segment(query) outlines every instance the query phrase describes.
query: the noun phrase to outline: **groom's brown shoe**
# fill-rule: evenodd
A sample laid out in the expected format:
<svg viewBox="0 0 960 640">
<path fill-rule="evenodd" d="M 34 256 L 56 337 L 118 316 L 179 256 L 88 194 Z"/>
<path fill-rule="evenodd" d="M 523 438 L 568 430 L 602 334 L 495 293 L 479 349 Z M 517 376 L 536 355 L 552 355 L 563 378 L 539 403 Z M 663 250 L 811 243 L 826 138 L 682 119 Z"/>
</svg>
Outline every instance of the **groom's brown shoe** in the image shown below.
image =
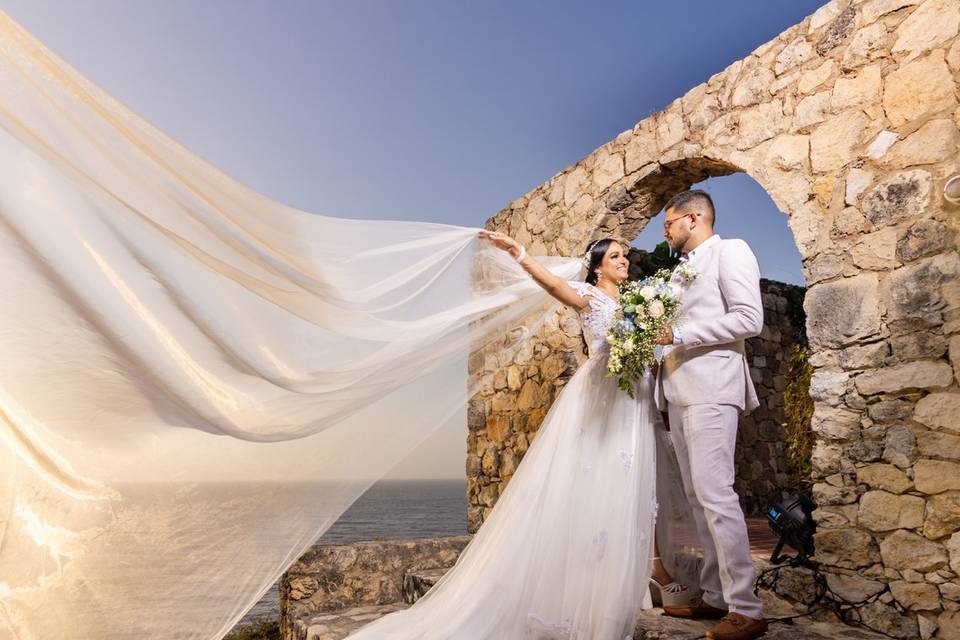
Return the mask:
<svg viewBox="0 0 960 640">
<path fill-rule="evenodd" d="M 667 606 L 663 608 L 664 614 L 672 617 L 698 619 L 718 619 L 722 618 L 728 614 L 727 610 L 714 607 L 703 601 L 700 597 L 693 599 L 688 603 L 682 605 L 672 606 Z"/>
<path fill-rule="evenodd" d="M 751 618 L 735 612 L 729 612 L 718 625 L 706 631 L 706 637 L 711 640 L 753 640 L 764 635 L 768 628 L 767 620 Z"/>
</svg>

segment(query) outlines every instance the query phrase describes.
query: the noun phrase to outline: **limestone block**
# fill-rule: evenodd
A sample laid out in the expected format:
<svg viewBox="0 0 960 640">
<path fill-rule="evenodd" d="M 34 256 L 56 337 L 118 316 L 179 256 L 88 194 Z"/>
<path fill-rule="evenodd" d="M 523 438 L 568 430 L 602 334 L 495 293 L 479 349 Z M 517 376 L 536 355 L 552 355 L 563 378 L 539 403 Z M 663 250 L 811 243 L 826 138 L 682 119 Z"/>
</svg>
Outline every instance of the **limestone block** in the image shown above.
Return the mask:
<svg viewBox="0 0 960 640">
<path fill-rule="evenodd" d="M 896 399 L 890 400 L 883 400 L 871 405 L 868 409 L 868 414 L 871 419 L 877 422 L 888 422 L 907 419 L 912 416 L 914 409 L 913 403 L 907 401 Z"/>
<path fill-rule="evenodd" d="M 809 135 L 781 135 L 773 140 L 767 150 L 766 162 L 784 170 L 805 169 L 809 166 Z"/>
<path fill-rule="evenodd" d="M 811 35 L 825 25 L 831 22 L 841 11 L 844 7 L 844 3 L 837 1 L 831 1 L 822 6 L 810 16 L 810 20 L 807 34 Z"/>
<path fill-rule="evenodd" d="M 938 359 L 946 353 L 947 347 L 946 339 L 941 335 L 924 330 L 904 335 L 896 335 L 890 338 L 890 342 L 892 349 L 893 358 L 900 361 L 928 359 L 933 360 Z"/>
<path fill-rule="evenodd" d="M 913 389 L 934 389 L 949 386 L 952 379 L 952 371 L 946 363 L 940 362 L 916 361 L 879 369 L 867 370 L 856 377 L 854 381 L 858 392 L 864 395 L 872 395 L 880 393 L 895 393 Z"/>
<path fill-rule="evenodd" d="M 781 53 L 775 58 L 774 70 L 777 76 L 781 75 L 785 71 L 789 70 L 813 58 L 815 54 L 812 45 L 804 38 L 798 37 L 787 45 Z"/>
<path fill-rule="evenodd" d="M 907 53 L 906 59 L 910 60 L 954 38 L 960 30 L 960 4 L 953 0 L 927 0 L 900 24 L 894 35 L 896 39 L 892 49 L 893 54 Z"/>
<path fill-rule="evenodd" d="M 947 491 L 960 490 L 960 464 L 953 462 L 939 460 L 921 459 L 914 465 L 914 479 L 916 490 L 927 495 L 934 495 Z"/>
<path fill-rule="evenodd" d="M 853 345 L 841 351 L 839 359 L 841 367 L 848 370 L 871 368 L 875 368 L 883 366 L 884 362 L 890 351 L 888 343 L 883 342 L 861 345 Z"/>
<path fill-rule="evenodd" d="M 871 0 L 863 4 L 861 11 L 861 17 L 863 24 L 871 24 L 884 15 L 898 10 L 903 8 L 919 4 L 924 0 Z"/>
<path fill-rule="evenodd" d="M 853 263 L 861 268 L 871 270 L 884 270 L 892 268 L 897 265 L 896 252 L 897 231 L 893 228 L 887 228 L 863 236 L 859 242 L 852 247 L 851 254 Z"/>
<path fill-rule="evenodd" d="M 960 436 L 956 436 L 946 433 L 931 431 L 923 431 L 916 434 L 919 455 L 924 456 L 934 456 L 956 460 L 960 460 Z"/>
<path fill-rule="evenodd" d="M 823 441 L 816 441 L 812 449 L 811 458 L 811 464 L 815 475 L 825 476 L 836 473 L 840 470 L 840 465 L 842 454 L 842 450 L 840 446 L 835 444 L 829 444 Z"/>
<path fill-rule="evenodd" d="M 659 155 L 657 150 L 655 134 L 646 132 L 641 132 L 633 137 L 625 146 L 624 153 L 625 172 L 629 174 L 656 160 Z"/>
<path fill-rule="evenodd" d="M 909 468 L 916 457 L 916 441 L 914 433 L 909 427 L 903 426 L 889 428 L 885 435 L 884 442 L 883 459 L 903 469 Z"/>
<path fill-rule="evenodd" d="M 877 134 L 876 138 L 871 142 L 867 149 L 866 155 L 871 158 L 876 159 L 882 158 L 899 138 L 898 134 L 893 132 L 884 130 Z"/>
<path fill-rule="evenodd" d="M 897 257 L 904 262 L 909 262 L 928 255 L 935 254 L 955 246 L 954 233 L 950 227 L 938 221 L 930 219 L 917 221 L 901 234 L 897 242 Z"/>
<path fill-rule="evenodd" d="M 833 88 L 831 103 L 831 108 L 836 111 L 856 107 L 861 107 L 875 104 L 880 101 L 882 88 L 881 71 L 879 64 L 863 68 L 856 76 L 838 78 Z"/>
<path fill-rule="evenodd" d="M 686 133 L 679 102 L 675 102 L 672 107 L 657 116 L 657 122 L 656 133 L 658 148 L 662 152 L 683 140 Z"/>
<path fill-rule="evenodd" d="M 864 197 L 862 209 L 868 221 L 877 227 L 887 225 L 917 216 L 923 212 L 929 204 L 932 180 L 929 173 L 922 170 L 913 170 L 896 174 L 876 186 Z"/>
<path fill-rule="evenodd" d="M 945 547 L 941 544 L 927 539 L 917 534 L 903 530 L 898 530 L 886 537 L 880 544 L 880 554 L 884 564 L 887 568 L 900 569 L 911 569 L 924 572 L 941 568 L 947 564 L 947 555 Z"/>
<path fill-rule="evenodd" d="M 885 583 L 866 578 L 859 575 L 848 575 L 829 573 L 826 576 L 827 583 L 830 589 L 839 596 L 844 599 L 851 602 L 859 602 L 871 597 L 884 589 Z"/>
<path fill-rule="evenodd" d="M 837 16 L 829 25 L 826 29 L 815 47 L 817 52 L 822 56 L 826 54 L 844 42 L 853 31 L 856 26 L 856 10 L 854 6 L 850 5 L 841 11 Z"/>
<path fill-rule="evenodd" d="M 814 537 L 816 552 L 816 559 L 821 562 L 851 569 L 866 567 L 878 561 L 880 557 L 877 545 L 872 536 L 863 530 L 852 528 L 832 529 L 817 532 Z"/>
<path fill-rule="evenodd" d="M 830 172 L 835 171 L 851 161 L 856 155 L 855 150 L 862 143 L 869 121 L 868 117 L 861 110 L 854 110 L 840 113 L 817 126 L 813 131 L 811 137 L 811 163 L 814 172 Z"/>
<path fill-rule="evenodd" d="M 803 98 L 796 106 L 794 114 L 793 127 L 795 130 L 804 129 L 812 125 L 826 120 L 830 112 L 831 90 L 826 90 Z"/>
<path fill-rule="evenodd" d="M 871 629 L 875 629 L 893 638 L 908 639 L 916 638 L 918 634 L 918 624 L 913 618 L 903 615 L 899 609 L 879 601 L 874 601 L 860 608 L 859 612 L 861 621 Z"/>
<path fill-rule="evenodd" d="M 582 194 L 588 183 L 589 177 L 585 169 L 580 166 L 578 166 L 567 174 L 564 180 L 563 197 L 563 202 L 566 207 L 571 207 Z"/>
<path fill-rule="evenodd" d="M 939 629 L 939 637 L 944 639 L 953 638 L 960 638 L 960 611 L 944 611 L 938 617 L 937 622 Z"/>
<path fill-rule="evenodd" d="M 960 529 L 960 491 L 948 491 L 928 498 L 926 508 L 926 516 L 923 527 L 924 536 L 930 539 L 939 539 Z"/>
<path fill-rule="evenodd" d="M 857 469 L 857 481 L 876 489 L 881 489 L 896 494 L 900 494 L 913 488 L 913 483 L 901 469 L 889 464 L 871 464 Z"/>
<path fill-rule="evenodd" d="M 852 69 L 882 56 L 885 52 L 889 38 L 886 25 L 882 23 L 874 23 L 855 32 L 850 44 L 845 52 L 841 65 L 844 70 Z"/>
<path fill-rule="evenodd" d="M 888 74 L 884 81 L 883 98 L 883 107 L 888 118 L 894 126 L 899 126 L 918 119 L 928 114 L 951 108 L 955 105 L 955 84 L 942 50 L 937 50 L 927 56 L 908 63 Z"/>
<path fill-rule="evenodd" d="M 874 173 L 858 168 L 853 168 L 847 173 L 845 191 L 845 203 L 849 205 L 856 205 L 860 194 L 873 182 Z"/>
<path fill-rule="evenodd" d="M 817 284 L 809 289 L 804 301 L 804 308 L 807 314 L 807 326 L 808 338 L 815 349 L 823 347 L 840 347 L 879 332 L 880 324 L 879 291 L 877 275 L 872 274 L 864 274 L 838 281 Z"/>
<path fill-rule="evenodd" d="M 960 133 L 952 119 L 943 118 L 932 120 L 926 123 L 918 130 L 893 146 L 883 158 L 884 164 L 894 167 L 904 167 L 929 164 L 945 161 L 954 158 L 960 145 Z"/>
<path fill-rule="evenodd" d="M 804 72 L 800 77 L 797 88 L 799 93 L 804 94 L 808 94 L 813 90 L 821 86 L 835 74 L 836 70 L 836 63 L 831 59 L 829 59 L 812 70 Z"/>
<path fill-rule="evenodd" d="M 955 252 L 948 252 L 920 260 L 910 265 L 899 268 L 890 274 L 882 291 L 883 304 L 886 309 L 888 322 L 900 319 L 923 319 L 930 314 L 937 314 L 946 305 L 949 292 L 947 285 L 956 282 L 960 275 L 960 256 Z"/>
<path fill-rule="evenodd" d="M 824 371 L 816 371 L 811 375 L 810 389 L 809 393 L 813 400 L 819 402 L 825 402 L 835 406 L 839 404 L 842 397 L 846 392 L 849 386 L 849 376 L 846 372 Z"/>
<path fill-rule="evenodd" d="M 860 414 L 841 407 L 832 407 L 824 403 L 817 403 L 811 421 L 811 429 L 819 436 L 831 440 L 847 440 L 852 439 L 859 435 L 860 419 Z"/>
<path fill-rule="evenodd" d="M 915 583 L 900 581 L 895 581 L 889 585 L 894 598 L 907 609 L 913 611 L 928 611 L 940 609 L 939 590 L 933 584 Z"/>
<path fill-rule="evenodd" d="M 755 105 L 767 98 L 770 85 L 775 81 L 775 76 L 772 71 L 764 67 L 756 67 L 742 74 L 732 94 L 732 105 L 740 107 Z"/>
<path fill-rule="evenodd" d="M 738 149 L 748 149 L 754 147 L 765 140 L 769 139 L 784 131 L 789 123 L 783 114 L 782 103 L 778 98 L 774 100 L 745 109 L 740 113 Z"/>
<path fill-rule="evenodd" d="M 604 153 L 598 158 L 594 168 L 592 177 L 594 185 L 600 190 L 605 190 L 617 181 L 624 177 L 624 157 L 619 153 Z"/>
<path fill-rule="evenodd" d="M 858 525 L 873 531 L 881 532 L 897 529 L 910 529 L 923 527 L 925 503 L 924 499 L 916 496 L 906 495 L 898 495 L 882 491 L 868 491 L 861 496 L 858 517 Z"/>
<path fill-rule="evenodd" d="M 952 534 L 946 544 L 946 547 L 949 552 L 949 566 L 954 572 L 960 574 L 960 531 Z"/>
</svg>

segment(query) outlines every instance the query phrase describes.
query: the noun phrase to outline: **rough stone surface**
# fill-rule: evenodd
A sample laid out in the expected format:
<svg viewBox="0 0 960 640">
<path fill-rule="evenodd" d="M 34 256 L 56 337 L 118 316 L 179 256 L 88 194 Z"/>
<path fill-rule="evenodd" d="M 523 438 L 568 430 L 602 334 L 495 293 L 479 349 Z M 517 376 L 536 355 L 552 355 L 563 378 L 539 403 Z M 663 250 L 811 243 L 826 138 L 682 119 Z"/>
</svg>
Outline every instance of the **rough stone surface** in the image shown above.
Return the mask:
<svg viewBox="0 0 960 640">
<path fill-rule="evenodd" d="M 913 488 L 913 482 L 903 471 L 895 466 L 887 464 L 871 464 L 857 469 L 857 477 L 859 481 L 873 488 L 880 489 L 896 494 L 900 494 Z"/>
<path fill-rule="evenodd" d="M 808 291 L 804 304 L 808 317 L 807 326 L 808 338 L 814 347 L 839 347 L 873 335 L 880 329 L 880 315 L 878 295 L 878 279 L 872 275 L 865 274 L 859 276 L 838 281 L 820 284 L 813 287 Z"/>
<path fill-rule="evenodd" d="M 924 499 L 916 496 L 904 495 L 897 495 L 883 491 L 869 491 L 861 496 L 859 508 L 858 521 L 859 525 L 876 532 L 888 531 L 896 529 L 911 529 L 923 526 L 925 505 Z"/>
<path fill-rule="evenodd" d="M 941 568 L 947 564 L 947 554 L 943 545 L 925 538 L 917 534 L 903 530 L 898 530 L 886 537 L 880 544 L 880 553 L 884 563 L 888 568 L 897 569 L 912 569 L 918 571 L 929 571 Z"/>
<path fill-rule="evenodd" d="M 928 0 L 922 4 L 905 20 L 900 24 L 895 33 L 896 40 L 892 48 L 893 54 L 906 53 L 908 61 L 956 37 L 960 26 L 960 7 L 955 0 Z"/>
<path fill-rule="evenodd" d="M 927 502 L 925 521 L 923 527 L 923 535 L 931 539 L 939 539 L 960 529 L 960 491 L 949 491 L 930 497 Z"/>
<path fill-rule="evenodd" d="M 929 55 L 906 64 L 887 75 L 884 81 L 883 98 L 883 108 L 888 118 L 895 127 L 917 120 L 923 116 L 933 114 L 955 106 L 955 85 L 943 51 L 938 49 Z"/>
<path fill-rule="evenodd" d="M 930 201 L 931 179 L 928 172 L 916 170 L 896 175 L 880 183 L 865 196 L 863 204 L 863 211 L 868 221 L 874 225 L 879 226 L 891 224 L 917 216 L 925 210 Z"/>
<path fill-rule="evenodd" d="M 866 371 L 855 379 L 856 388 L 861 394 L 868 395 L 883 393 L 894 393 L 911 389 L 934 389 L 948 386 L 952 379 L 952 371 L 947 363 L 917 361 L 881 369 Z"/>
<path fill-rule="evenodd" d="M 960 464 L 947 461 L 923 459 L 917 462 L 914 467 L 914 480 L 917 491 L 930 495 L 937 494 L 945 491 L 960 489 Z"/>
<path fill-rule="evenodd" d="M 914 420 L 934 429 L 942 429 L 960 434 L 960 393 L 931 393 L 920 400 L 917 404 L 914 416 Z M 950 384 L 950 369 L 940 366 L 941 385 L 946 386 Z"/>
</svg>

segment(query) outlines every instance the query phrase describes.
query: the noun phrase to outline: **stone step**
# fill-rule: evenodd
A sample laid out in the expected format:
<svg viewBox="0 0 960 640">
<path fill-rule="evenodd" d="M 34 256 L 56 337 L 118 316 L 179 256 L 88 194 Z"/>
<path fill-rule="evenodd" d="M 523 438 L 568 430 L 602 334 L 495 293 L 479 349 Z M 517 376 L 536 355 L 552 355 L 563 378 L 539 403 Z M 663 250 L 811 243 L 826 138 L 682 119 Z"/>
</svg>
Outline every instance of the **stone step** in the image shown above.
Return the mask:
<svg viewBox="0 0 960 640">
<path fill-rule="evenodd" d="M 334 612 L 318 613 L 308 617 L 296 620 L 292 626 L 293 640 L 341 640 L 368 623 L 392 612 L 407 608 L 407 604 L 401 603 L 364 606 Z"/>
<path fill-rule="evenodd" d="M 415 570 L 410 570 L 404 573 L 403 580 L 402 591 L 404 602 L 411 605 L 421 597 L 449 570 L 449 567 L 443 568 Z"/>
</svg>

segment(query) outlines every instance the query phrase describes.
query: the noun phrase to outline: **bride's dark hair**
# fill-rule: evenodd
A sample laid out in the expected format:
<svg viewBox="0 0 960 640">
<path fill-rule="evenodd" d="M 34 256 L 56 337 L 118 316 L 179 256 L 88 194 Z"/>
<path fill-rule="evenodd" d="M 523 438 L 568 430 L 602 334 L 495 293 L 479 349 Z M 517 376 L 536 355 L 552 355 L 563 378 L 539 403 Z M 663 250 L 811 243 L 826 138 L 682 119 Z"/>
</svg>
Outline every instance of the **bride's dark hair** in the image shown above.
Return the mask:
<svg viewBox="0 0 960 640">
<path fill-rule="evenodd" d="M 614 238 L 607 237 L 592 242 L 586 249 L 585 256 L 588 261 L 587 273 L 584 281 L 592 285 L 596 285 L 597 281 L 597 277 L 596 270 L 600 265 L 611 243 L 618 241 Z"/>
</svg>

